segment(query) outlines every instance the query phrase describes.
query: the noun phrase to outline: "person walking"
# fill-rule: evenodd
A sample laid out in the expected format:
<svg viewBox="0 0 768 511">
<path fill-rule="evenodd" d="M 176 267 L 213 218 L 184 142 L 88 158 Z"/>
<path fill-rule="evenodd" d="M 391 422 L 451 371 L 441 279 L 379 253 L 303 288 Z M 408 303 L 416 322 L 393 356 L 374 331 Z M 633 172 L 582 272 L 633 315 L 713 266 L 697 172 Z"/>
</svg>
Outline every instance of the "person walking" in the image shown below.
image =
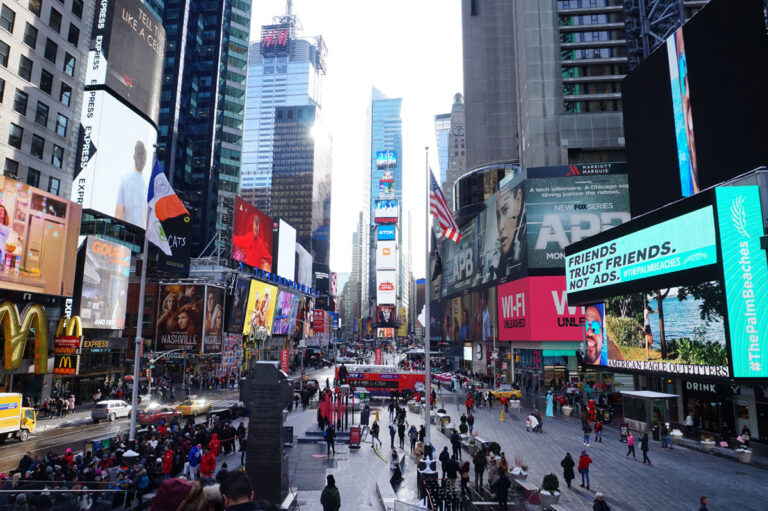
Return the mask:
<svg viewBox="0 0 768 511">
<path fill-rule="evenodd" d="M 627 442 L 628 450 L 626 456 L 628 457 L 631 452 L 632 455 L 634 460 L 635 458 L 636 460 L 635 449 L 635 438 L 630 430 L 629 432 L 628 430 Z"/>
<path fill-rule="evenodd" d="M 482 488 L 483 484 L 483 475 L 487 462 L 486 454 L 484 449 L 480 449 L 473 459 L 475 470 L 475 486 L 477 489 Z"/>
<path fill-rule="evenodd" d="M 445 470 L 448 483 L 448 488 L 451 493 L 455 490 L 455 483 L 459 473 L 460 467 L 456 456 L 452 456 L 446 465 Z"/>
<path fill-rule="evenodd" d="M 201 478 L 206 479 L 211 479 L 215 470 L 216 466 L 216 458 L 213 453 L 209 448 L 204 449 L 204 454 L 200 463 L 200 472 Z"/>
<path fill-rule="evenodd" d="M 590 433 L 592 432 L 592 428 L 588 421 L 584 420 L 582 424 L 582 428 L 584 436 L 584 446 L 590 447 Z"/>
<path fill-rule="evenodd" d="M 399 441 L 399 446 L 402 451 L 404 449 L 405 433 L 405 423 L 401 421 L 398 425 L 397 430 Z"/>
<path fill-rule="evenodd" d="M 444 447 L 443 451 L 439 454 L 438 460 L 440 461 L 443 473 L 443 478 L 446 479 L 446 467 L 451 458 L 450 454 L 447 447 Z"/>
<path fill-rule="evenodd" d="M 708 498 L 705 496 L 701 496 L 700 499 L 699 511 L 708 511 Z"/>
<path fill-rule="evenodd" d="M 470 480 L 470 462 L 467 460 L 460 465 L 459 474 L 460 472 L 460 480 L 461 494 L 463 498 L 468 492 L 468 484 Z"/>
<path fill-rule="evenodd" d="M 417 441 L 412 451 L 414 457 L 415 463 L 418 466 L 419 463 L 424 456 L 425 451 L 425 447 L 422 441 Z"/>
<path fill-rule="evenodd" d="M 582 450 L 579 461 L 578 466 L 578 470 L 582 477 L 582 482 L 581 487 L 585 487 L 585 482 L 587 491 L 590 487 L 589 472 L 589 467 L 593 460 L 588 456 L 586 450 Z"/>
<path fill-rule="evenodd" d="M 511 483 L 508 474 L 500 474 L 498 478 L 492 486 L 491 488 L 496 495 L 500 511 L 507 511 L 507 506 L 508 494 Z"/>
<path fill-rule="evenodd" d="M 461 438 L 458 432 L 454 429 L 452 434 L 450 438 L 452 449 L 453 456 L 460 460 L 461 458 Z"/>
<path fill-rule="evenodd" d="M 548 417 L 554 417 L 554 397 L 551 389 L 547 391 L 546 400 L 546 408 L 545 415 Z"/>
<path fill-rule="evenodd" d="M 395 436 L 397 432 L 396 425 L 395 427 L 394 423 L 390 423 L 389 426 L 389 433 L 391 442 L 390 445 L 392 449 L 394 446 L 394 442 Z"/>
<path fill-rule="evenodd" d="M 603 426 L 602 422 L 598 420 L 595 424 L 594 430 L 595 434 L 595 438 L 596 442 L 598 442 L 602 443 L 602 438 Z"/>
<path fill-rule="evenodd" d="M 335 484 L 335 479 L 333 475 L 327 475 L 327 484 L 321 493 L 320 502 L 323 508 L 323 511 L 338 511 L 341 506 L 340 494 L 338 489 Z"/>
<path fill-rule="evenodd" d="M 419 436 L 419 434 L 417 430 L 416 429 L 415 425 L 411 425 L 411 426 L 408 432 L 408 436 L 410 441 L 410 451 L 412 455 L 414 453 L 414 449 L 418 440 Z"/>
<path fill-rule="evenodd" d="M 649 438 L 646 432 L 641 439 L 641 450 L 643 454 L 643 462 L 645 465 L 646 461 L 648 465 L 651 465 L 651 462 L 647 455 L 649 450 Z"/>
<path fill-rule="evenodd" d="M 598 491 L 595 495 L 595 499 L 593 503 L 593 511 L 610 511 L 610 508 L 604 499 L 604 494 Z"/>
<path fill-rule="evenodd" d="M 326 429 L 324 433 L 325 440 L 327 444 L 327 454 L 329 457 L 332 451 L 335 457 L 335 442 L 336 434 L 334 426 L 331 424 L 329 424 Z"/>
<path fill-rule="evenodd" d="M 471 412 L 470 412 L 467 417 L 466 423 L 467 423 L 470 435 L 473 431 L 475 421 L 474 417 Z"/>
<path fill-rule="evenodd" d="M 379 437 L 380 428 L 378 422 L 374 421 L 373 425 L 372 425 L 370 430 L 371 438 L 371 446 L 373 449 L 376 440 L 377 441 L 378 441 L 381 447 L 382 443 Z"/>
<path fill-rule="evenodd" d="M 565 479 L 568 488 L 571 488 L 571 483 L 573 479 L 575 479 L 574 469 L 575 463 L 569 452 L 565 456 L 560 464 L 563 469 L 563 478 Z"/>
</svg>

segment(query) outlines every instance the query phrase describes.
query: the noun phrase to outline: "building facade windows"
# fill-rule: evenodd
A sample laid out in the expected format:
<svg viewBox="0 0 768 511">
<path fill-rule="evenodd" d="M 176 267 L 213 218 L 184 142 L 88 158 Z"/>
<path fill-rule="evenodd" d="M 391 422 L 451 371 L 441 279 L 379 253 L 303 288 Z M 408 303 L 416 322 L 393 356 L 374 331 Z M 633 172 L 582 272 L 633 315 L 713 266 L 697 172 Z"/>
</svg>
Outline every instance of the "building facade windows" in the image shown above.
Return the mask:
<svg viewBox="0 0 768 511">
<path fill-rule="evenodd" d="M 34 187 L 39 187 L 40 177 L 40 171 L 32 168 L 29 168 L 27 172 L 27 184 Z"/>
<path fill-rule="evenodd" d="M 57 114 L 56 125 L 55 130 L 57 134 L 63 138 L 65 138 L 67 133 L 68 121 L 67 117 L 59 113 Z"/>
<path fill-rule="evenodd" d="M 47 191 L 52 194 L 57 195 L 59 194 L 60 184 L 60 180 L 51 176 L 48 181 L 48 187 Z"/>
<path fill-rule="evenodd" d="M 45 104 L 41 102 L 38 102 L 35 114 L 35 122 L 42 126 L 47 127 L 48 118 L 49 114 L 49 107 Z"/>
<path fill-rule="evenodd" d="M 9 177 L 16 178 L 18 174 L 19 163 L 16 161 L 9 158 L 5 158 L 4 168 L 3 173 L 4 176 Z"/>
<path fill-rule="evenodd" d="M 63 165 L 64 153 L 64 149 L 54 143 L 51 158 L 51 164 L 55 167 L 61 169 Z M 58 184 L 57 187 L 58 190 Z"/>
<path fill-rule="evenodd" d="M 13 33 L 15 22 L 15 11 L 11 10 L 7 5 L 3 4 L 0 10 L 0 28 L 4 29 L 10 33 Z"/>
<path fill-rule="evenodd" d="M 22 91 L 16 88 L 14 100 L 13 110 L 22 115 L 26 115 L 28 100 L 28 95 Z"/>
<path fill-rule="evenodd" d="M 33 64 L 31 60 L 23 55 L 20 55 L 19 65 L 19 69 L 18 73 L 21 78 L 27 81 L 31 81 L 32 76 Z"/>
<path fill-rule="evenodd" d="M 21 149 L 23 136 L 23 128 L 11 122 L 9 131 L 8 144 L 13 147 L 17 149 Z"/>
<path fill-rule="evenodd" d="M 28 23 L 27 23 L 25 27 L 25 31 L 23 39 L 24 44 L 35 50 L 36 47 L 36 42 L 38 33 L 37 29 Z"/>
<path fill-rule="evenodd" d="M 41 137 L 37 135 L 33 134 L 32 139 L 30 150 L 30 154 L 34 157 L 42 160 L 44 151 L 45 144 L 45 140 Z"/>
</svg>

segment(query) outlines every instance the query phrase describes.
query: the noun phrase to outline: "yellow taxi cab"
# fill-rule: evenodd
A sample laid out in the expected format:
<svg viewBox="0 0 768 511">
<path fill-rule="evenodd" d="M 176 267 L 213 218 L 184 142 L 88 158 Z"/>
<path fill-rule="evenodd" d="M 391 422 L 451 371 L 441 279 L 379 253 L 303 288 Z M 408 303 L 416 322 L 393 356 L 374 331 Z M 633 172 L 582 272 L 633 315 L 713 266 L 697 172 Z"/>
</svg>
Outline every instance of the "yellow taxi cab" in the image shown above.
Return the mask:
<svg viewBox="0 0 768 511">
<path fill-rule="evenodd" d="M 184 401 L 174 408 L 184 416 L 197 416 L 202 413 L 210 413 L 212 409 L 212 403 L 208 402 L 204 399 L 198 399 L 193 397 L 193 398 Z"/>
<path fill-rule="evenodd" d="M 510 386 L 502 386 L 496 389 L 490 391 L 494 398 L 499 399 L 502 397 L 506 397 L 508 399 L 521 399 L 521 392 L 519 389 L 515 389 Z"/>
</svg>

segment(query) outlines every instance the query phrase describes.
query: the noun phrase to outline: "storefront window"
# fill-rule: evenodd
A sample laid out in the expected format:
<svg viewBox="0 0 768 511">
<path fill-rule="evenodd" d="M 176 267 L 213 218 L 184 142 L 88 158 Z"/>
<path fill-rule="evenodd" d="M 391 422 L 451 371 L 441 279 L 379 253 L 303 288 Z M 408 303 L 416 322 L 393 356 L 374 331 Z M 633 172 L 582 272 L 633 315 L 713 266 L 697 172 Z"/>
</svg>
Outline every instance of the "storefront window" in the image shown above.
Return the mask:
<svg viewBox="0 0 768 511">
<path fill-rule="evenodd" d="M 625 418 L 642 422 L 646 422 L 645 403 L 644 399 L 638 399 L 627 397 L 625 397 L 624 404 L 625 405 L 624 414 Z"/>
</svg>

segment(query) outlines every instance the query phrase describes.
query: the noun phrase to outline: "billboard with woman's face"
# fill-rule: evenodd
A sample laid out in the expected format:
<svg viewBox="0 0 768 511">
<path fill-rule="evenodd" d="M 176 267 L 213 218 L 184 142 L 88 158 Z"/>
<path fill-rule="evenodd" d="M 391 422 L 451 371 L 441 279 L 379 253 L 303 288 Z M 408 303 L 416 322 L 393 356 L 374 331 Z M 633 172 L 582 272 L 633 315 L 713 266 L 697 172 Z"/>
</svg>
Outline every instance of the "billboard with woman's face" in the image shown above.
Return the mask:
<svg viewBox="0 0 768 511">
<path fill-rule="evenodd" d="M 204 344 L 204 351 L 206 354 L 213 353 L 220 353 L 222 349 L 223 321 L 224 311 L 224 289 L 218 287 L 206 286 L 205 297 Z"/>
<path fill-rule="evenodd" d="M 186 349 L 198 354 L 202 347 L 205 286 L 201 285 L 173 284 L 161 284 L 157 328 L 156 351 L 165 351 L 177 349 Z"/>
</svg>

